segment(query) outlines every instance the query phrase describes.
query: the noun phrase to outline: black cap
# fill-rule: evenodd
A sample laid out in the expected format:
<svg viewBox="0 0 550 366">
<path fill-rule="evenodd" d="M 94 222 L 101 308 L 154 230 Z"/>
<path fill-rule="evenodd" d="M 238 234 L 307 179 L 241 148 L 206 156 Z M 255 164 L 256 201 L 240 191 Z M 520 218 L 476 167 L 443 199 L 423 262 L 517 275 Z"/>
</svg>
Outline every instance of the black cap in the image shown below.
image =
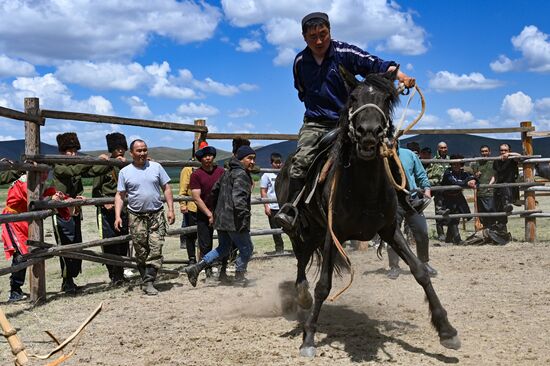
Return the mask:
<svg viewBox="0 0 550 366">
<path fill-rule="evenodd" d="M 313 19 L 321 19 L 325 21 L 330 24 L 329 22 L 329 18 L 327 14 L 322 12 L 314 12 L 305 16 L 302 20 L 302 27 L 304 27 L 307 22 Z"/>
</svg>

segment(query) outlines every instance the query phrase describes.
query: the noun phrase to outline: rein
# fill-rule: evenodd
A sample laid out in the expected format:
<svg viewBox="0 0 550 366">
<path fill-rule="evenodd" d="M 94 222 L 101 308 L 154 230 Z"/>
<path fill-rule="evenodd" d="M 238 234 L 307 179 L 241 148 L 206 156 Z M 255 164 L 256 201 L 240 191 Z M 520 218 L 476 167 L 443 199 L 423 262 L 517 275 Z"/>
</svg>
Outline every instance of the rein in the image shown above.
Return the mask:
<svg viewBox="0 0 550 366">
<path fill-rule="evenodd" d="M 358 143 L 355 129 L 353 126 L 353 118 L 360 112 L 368 108 L 373 108 L 379 112 L 383 117 L 384 123 L 384 127 L 383 132 L 386 136 L 389 126 L 388 120 L 386 115 L 378 105 L 372 103 L 368 103 L 359 107 L 359 108 L 352 112 L 350 107 L 348 113 L 348 119 L 349 123 L 348 128 L 349 130 L 348 135 L 352 142 L 353 143 Z"/>
<path fill-rule="evenodd" d="M 345 260 L 350 270 L 350 280 L 348 284 L 336 294 L 329 299 L 330 301 L 334 301 L 344 292 L 350 287 L 353 281 L 354 277 L 354 270 L 351 265 L 351 261 L 349 257 L 345 251 L 342 245 L 336 236 L 333 230 L 333 197 L 340 174 L 340 170 L 337 168 L 331 183 L 331 187 L 330 192 L 328 208 L 328 229 L 336 247 L 341 255 Z"/>
</svg>

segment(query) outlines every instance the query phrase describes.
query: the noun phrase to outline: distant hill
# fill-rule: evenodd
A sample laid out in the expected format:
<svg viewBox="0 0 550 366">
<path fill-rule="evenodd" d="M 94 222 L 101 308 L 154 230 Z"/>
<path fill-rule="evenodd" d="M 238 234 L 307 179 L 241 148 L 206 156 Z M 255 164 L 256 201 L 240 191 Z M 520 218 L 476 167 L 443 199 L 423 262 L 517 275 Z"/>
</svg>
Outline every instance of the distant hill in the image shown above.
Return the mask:
<svg viewBox="0 0 550 366">
<path fill-rule="evenodd" d="M 20 138 L 20 140 L 0 141 L 0 157 L 4 157 L 13 160 L 19 160 L 25 149 L 24 144 L 24 140 Z M 50 145 L 45 143 L 41 143 L 40 149 L 43 154 L 59 154 L 57 146 Z"/>
</svg>

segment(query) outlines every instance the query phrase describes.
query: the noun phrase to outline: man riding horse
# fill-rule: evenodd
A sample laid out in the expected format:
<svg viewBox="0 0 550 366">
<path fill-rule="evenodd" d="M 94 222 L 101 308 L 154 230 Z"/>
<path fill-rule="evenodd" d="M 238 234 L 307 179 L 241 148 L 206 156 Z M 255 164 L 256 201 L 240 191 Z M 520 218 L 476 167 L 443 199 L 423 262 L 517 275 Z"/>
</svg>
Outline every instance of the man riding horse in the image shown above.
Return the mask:
<svg viewBox="0 0 550 366">
<path fill-rule="evenodd" d="M 340 65 L 355 75 L 365 76 L 372 73 L 381 73 L 394 70 L 399 66 L 393 61 L 385 61 L 353 45 L 331 39 L 329 18 L 327 14 L 320 12 L 315 12 L 305 16 L 302 20 L 302 34 L 306 43 L 307 47 L 296 56 L 293 69 L 295 87 L 298 91 L 298 97 L 305 105 L 306 109 L 302 126 L 300 130 L 297 150 L 292 159 L 292 165 L 290 169 L 289 193 L 287 202 L 275 217 L 276 221 L 287 231 L 294 231 L 297 212 L 295 202 L 305 183 L 306 174 L 315 157 L 320 151 L 319 142 L 324 135 L 336 127 L 340 113 L 348 98 L 348 91 L 339 70 Z M 414 87 L 416 80 L 398 70 L 397 75 L 398 81 L 408 88 Z"/>
</svg>

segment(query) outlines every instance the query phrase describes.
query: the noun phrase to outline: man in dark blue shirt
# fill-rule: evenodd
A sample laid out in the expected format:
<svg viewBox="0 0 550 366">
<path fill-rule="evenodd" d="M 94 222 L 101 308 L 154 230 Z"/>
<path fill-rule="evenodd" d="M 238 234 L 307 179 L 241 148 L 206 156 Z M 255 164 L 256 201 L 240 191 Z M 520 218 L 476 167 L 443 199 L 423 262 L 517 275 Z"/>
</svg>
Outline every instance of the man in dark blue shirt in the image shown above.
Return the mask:
<svg viewBox="0 0 550 366">
<path fill-rule="evenodd" d="M 318 143 L 321 137 L 329 131 L 336 127 L 340 112 L 347 101 L 348 93 L 345 83 L 339 72 L 338 66 L 341 65 L 354 75 L 366 76 L 371 73 L 381 73 L 395 70 L 397 64 L 393 61 L 385 61 L 360 49 L 353 45 L 331 39 L 329 18 L 326 13 L 317 12 L 306 15 L 302 20 L 302 34 L 306 43 L 307 47 L 296 56 L 293 69 L 295 87 L 298 91 L 298 97 L 304 104 L 306 109 L 302 126 L 300 130 L 297 150 L 291 162 L 288 202 L 294 202 L 302 188 L 307 171 L 319 151 Z M 286 230 L 293 230 L 294 217 L 293 210 L 285 204 L 275 217 L 278 223 Z M 397 75 L 399 81 L 409 88 L 414 86 L 415 80 L 399 71 Z"/>
</svg>

